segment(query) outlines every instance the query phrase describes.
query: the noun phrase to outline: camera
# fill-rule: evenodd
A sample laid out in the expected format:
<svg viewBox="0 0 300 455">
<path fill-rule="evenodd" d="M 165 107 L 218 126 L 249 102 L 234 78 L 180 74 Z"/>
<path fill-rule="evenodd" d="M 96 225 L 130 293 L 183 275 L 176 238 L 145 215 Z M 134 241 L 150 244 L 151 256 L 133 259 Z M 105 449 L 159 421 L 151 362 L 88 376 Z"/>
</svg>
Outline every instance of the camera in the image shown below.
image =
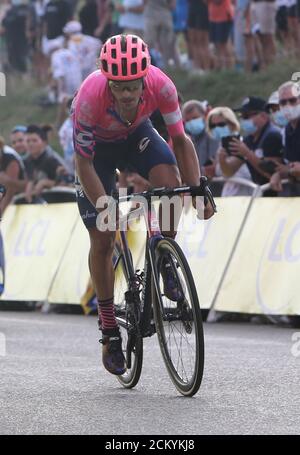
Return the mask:
<svg viewBox="0 0 300 455">
<path fill-rule="evenodd" d="M 222 146 L 225 150 L 228 155 L 232 154 L 231 153 L 229 147 L 230 149 L 230 144 L 234 138 L 235 139 L 241 140 L 241 136 L 239 135 L 231 135 L 229 136 L 223 137 L 221 140 Z"/>
</svg>

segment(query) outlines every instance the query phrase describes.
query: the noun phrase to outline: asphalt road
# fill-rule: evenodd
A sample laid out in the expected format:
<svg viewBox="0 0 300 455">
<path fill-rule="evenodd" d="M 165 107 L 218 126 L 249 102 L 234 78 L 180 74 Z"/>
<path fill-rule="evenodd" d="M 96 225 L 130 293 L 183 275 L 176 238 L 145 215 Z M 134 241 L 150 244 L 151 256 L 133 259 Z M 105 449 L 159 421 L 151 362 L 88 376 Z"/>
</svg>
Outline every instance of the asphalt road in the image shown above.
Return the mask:
<svg viewBox="0 0 300 455">
<path fill-rule="evenodd" d="M 144 366 L 140 382 L 134 390 L 129 391 L 122 388 L 114 377 L 105 371 L 101 364 L 96 319 L 92 317 L 32 313 L 0 312 L 0 341 L 6 338 L 6 355 L 0 357 L 0 434 L 52 434 L 163 435 L 233 434 L 300 434 L 300 346 L 293 345 L 292 337 L 296 330 L 266 326 L 222 323 L 205 325 L 206 353 L 205 373 L 200 392 L 193 398 L 181 397 L 171 383 L 161 358 L 156 336 L 146 340 Z"/>
</svg>

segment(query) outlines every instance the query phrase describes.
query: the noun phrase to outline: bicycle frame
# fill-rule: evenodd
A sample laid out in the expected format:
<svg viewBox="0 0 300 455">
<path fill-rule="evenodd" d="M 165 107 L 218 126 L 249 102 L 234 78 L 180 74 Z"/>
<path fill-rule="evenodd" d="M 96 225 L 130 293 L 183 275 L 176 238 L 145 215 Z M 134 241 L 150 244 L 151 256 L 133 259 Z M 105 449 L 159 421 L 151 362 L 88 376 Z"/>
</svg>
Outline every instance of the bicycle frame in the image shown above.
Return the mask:
<svg viewBox="0 0 300 455">
<path fill-rule="evenodd" d="M 174 188 L 158 188 L 140 193 L 120 197 L 117 191 L 113 196 L 117 204 L 133 199 L 142 196 L 147 203 L 147 208 L 143 202 L 142 208 L 142 212 L 146 223 L 147 233 L 143 277 L 142 282 L 143 288 L 142 298 L 138 297 L 140 304 L 140 311 L 139 328 L 143 337 L 152 336 L 155 332 L 154 325 L 151 325 L 151 310 L 152 306 L 151 295 L 151 281 L 153 277 L 156 290 L 159 292 L 158 278 L 155 274 L 154 259 L 154 253 L 157 242 L 163 238 L 160 228 L 158 218 L 154 209 L 153 211 L 152 197 L 171 196 L 190 193 L 193 196 L 204 196 L 204 202 L 209 201 L 216 213 L 216 206 L 211 192 L 208 186 L 207 179 L 201 176 L 200 185 L 196 187 L 189 186 Z M 121 229 L 120 233 L 121 245 L 125 266 L 128 278 L 128 290 L 127 295 L 128 299 L 128 303 L 131 303 L 130 299 L 134 301 L 139 291 L 136 284 L 141 284 L 134 269 L 125 232 Z M 126 293 L 125 295 L 127 305 Z"/>
<path fill-rule="evenodd" d="M 146 222 L 147 230 L 144 264 L 142 287 L 142 295 L 140 298 L 140 307 L 141 315 L 139 325 L 142 337 L 147 337 L 152 336 L 155 332 L 154 326 L 151 323 L 151 310 L 152 306 L 151 295 L 151 280 L 153 276 L 155 284 L 157 285 L 156 277 L 153 274 L 153 252 L 156 244 L 163 236 L 160 230 L 158 219 L 155 212 L 150 204 L 147 204 L 147 208 L 143 205 L 143 215 Z M 130 293 L 136 292 L 136 273 L 134 269 L 129 247 L 125 231 L 121 229 L 120 233 L 121 247 L 122 250 L 124 263 L 128 278 L 128 289 Z M 128 297 L 130 298 L 132 294 Z"/>
</svg>

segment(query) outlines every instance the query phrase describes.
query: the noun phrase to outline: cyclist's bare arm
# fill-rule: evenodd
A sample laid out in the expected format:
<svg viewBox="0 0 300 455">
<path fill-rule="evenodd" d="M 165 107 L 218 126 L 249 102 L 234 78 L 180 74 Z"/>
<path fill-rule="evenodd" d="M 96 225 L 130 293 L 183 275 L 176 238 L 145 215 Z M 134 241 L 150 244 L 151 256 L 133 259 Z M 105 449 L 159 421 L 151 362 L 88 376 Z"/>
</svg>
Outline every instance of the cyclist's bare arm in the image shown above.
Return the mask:
<svg viewBox="0 0 300 455">
<path fill-rule="evenodd" d="M 106 195 L 106 193 L 102 183 L 97 174 L 94 167 L 93 162 L 90 158 L 86 158 L 76 153 L 75 158 L 75 162 L 76 172 L 79 178 L 81 184 L 85 193 L 92 204 L 96 207 L 98 198 Z"/>
<path fill-rule="evenodd" d="M 198 158 L 195 151 L 194 146 L 190 138 L 185 134 L 183 133 L 172 138 L 174 151 L 180 172 L 182 180 L 182 182 L 188 185 L 199 185 L 200 179 L 200 170 Z"/>
</svg>

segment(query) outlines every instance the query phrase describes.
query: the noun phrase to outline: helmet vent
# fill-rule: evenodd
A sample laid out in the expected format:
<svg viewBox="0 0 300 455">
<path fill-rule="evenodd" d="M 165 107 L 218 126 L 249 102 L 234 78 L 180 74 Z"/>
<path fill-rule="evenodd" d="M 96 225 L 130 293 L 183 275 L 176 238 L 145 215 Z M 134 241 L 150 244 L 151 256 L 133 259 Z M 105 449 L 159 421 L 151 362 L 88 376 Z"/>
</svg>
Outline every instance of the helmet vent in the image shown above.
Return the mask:
<svg viewBox="0 0 300 455">
<path fill-rule="evenodd" d="M 108 64 L 106 60 L 102 60 L 101 62 L 103 70 L 106 72 L 108 71 Z"/>
<path fill-rule="evenodd" d="M 144 57 L 142 60 L 142 70 L 144 71 L 147 67 L 147 59 Z"/>
<path fill-rule="evenodd" d="M 132 63 L 131 66 L 131 74 L 137 74 L 137 63 Z"/>
<path fill-rule="evenodd" d="M 111 57 L 115 59 L 116 59 L 117 56 L 116 49 L 112 49 L 111 52 Z"/>
<path fill-rule="evenodd" d="M 115 45 L 116 43 L 116 38 L 111 38 L 110 42 L 111 42 L 112 45 Z"/>
<path fill-rule="evenodd" d="M 112 65 L 112 74 L 113 76 L 117 76 L 119 75 L 118 72 L 118 65 L 114 63 Z"/>
<path fill-rule="evenodd" d="M 127 52 L 127 43 L 126 36 L 122 35 L 121 40 L 121 51 L 125 53 Z"/>
<path fill-rule="evenodd" d="M 122 75 L 125 76 L 127 75 L 127 60 L 126 58 L 122 58 Z"/>
<path fill-rule="evenodd" d="M 132 51 L 132 58 L 136 58 L 137 56 L 137 48 L 133 48 Z"/>
</svg>

